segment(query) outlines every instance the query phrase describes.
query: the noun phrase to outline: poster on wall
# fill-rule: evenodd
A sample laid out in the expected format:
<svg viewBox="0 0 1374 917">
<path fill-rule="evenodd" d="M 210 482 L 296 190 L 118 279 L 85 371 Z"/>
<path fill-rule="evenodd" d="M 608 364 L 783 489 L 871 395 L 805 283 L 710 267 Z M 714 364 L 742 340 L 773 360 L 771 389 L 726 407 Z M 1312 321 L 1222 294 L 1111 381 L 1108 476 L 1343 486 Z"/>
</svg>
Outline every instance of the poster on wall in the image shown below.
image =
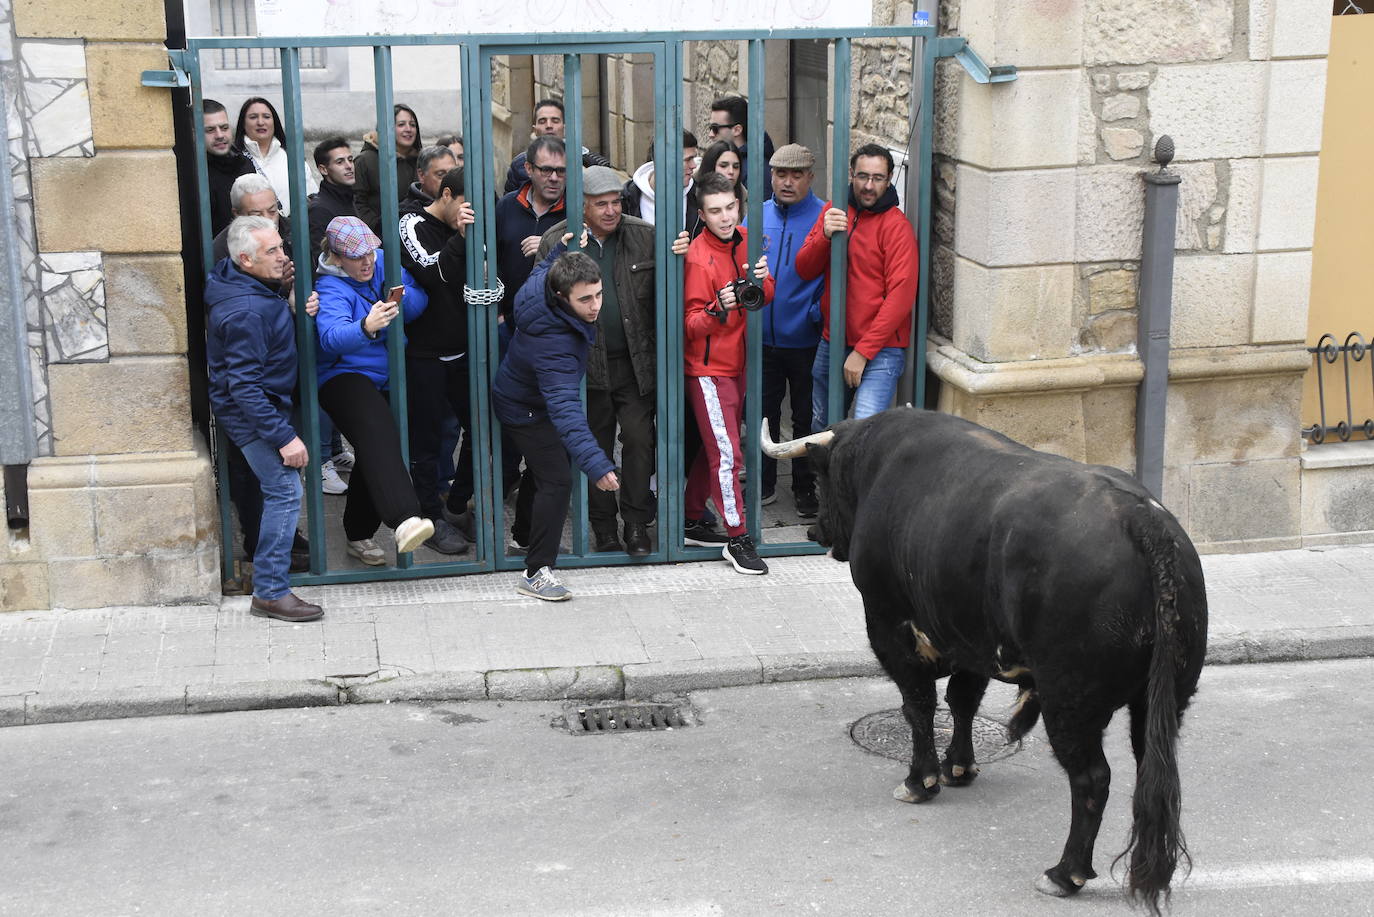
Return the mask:
<svg viewBox="0 0 1374 917">
<path fill-rule="evenodd" d="M 870 4 L 841 0 L 255 0 L 259 36 L 286 37 L 306 35 L 447 34 L 595 32 L 698 31 L 717 29 L 836 28 L 864 27 L 870 25 Z"/>
</svg>

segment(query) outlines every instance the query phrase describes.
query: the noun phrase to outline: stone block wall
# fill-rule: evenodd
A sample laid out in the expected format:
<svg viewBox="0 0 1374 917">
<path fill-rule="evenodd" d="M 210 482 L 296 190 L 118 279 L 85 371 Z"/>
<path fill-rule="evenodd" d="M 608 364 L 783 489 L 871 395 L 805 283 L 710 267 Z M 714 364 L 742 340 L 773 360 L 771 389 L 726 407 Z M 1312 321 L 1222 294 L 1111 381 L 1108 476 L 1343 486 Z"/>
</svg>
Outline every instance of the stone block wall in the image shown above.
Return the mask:
<svg viewBox="0 0 1374 917">
<path fill-rule="evenodd" d="M 945 0 L 941 31 L 964 36 L 987 62 L 1017 65 L 1020 77 L 1010 84 L 977 85 L 952 61 L 941 61 L 937 76 L 932 272 L 932 367 L 942 379 L 942 407 L 1017 434 L 1028 444 L 1133 470 L 1137 297 L 1145 171 L 1159 136 L 1172 135 L 1178 152 L 1171 168 L 1180 174 L 1164 499 L 1205 550 L 1246 550 L 1297 546 L 1301 541 L 1299 402 L 1311 261 L 1330 6 L 1316 0 L 1207 0 L 1195 3 L 1149 3 L 1142 0 L 1067 0 L 1053 4 L 1003 4 L 988 0 Z"/>
<path fill-rule="evenodd" d="M 168 67 L 162 0 L 135 0 L 115 5 L 63 0 L 0 0 L 0 69 L 11 104 L 6 116 L 19 231 L 40 456 L 29 469 L 31 517 L 28 531 L 9 534 L 0 553 L 0 610 L 210 600 L 218 582 L 213 478 L 206 451 L 193 432 L 189 401 L 186 323 L 170 93 L 140 85 L 141 71 Z"/>
</svg>

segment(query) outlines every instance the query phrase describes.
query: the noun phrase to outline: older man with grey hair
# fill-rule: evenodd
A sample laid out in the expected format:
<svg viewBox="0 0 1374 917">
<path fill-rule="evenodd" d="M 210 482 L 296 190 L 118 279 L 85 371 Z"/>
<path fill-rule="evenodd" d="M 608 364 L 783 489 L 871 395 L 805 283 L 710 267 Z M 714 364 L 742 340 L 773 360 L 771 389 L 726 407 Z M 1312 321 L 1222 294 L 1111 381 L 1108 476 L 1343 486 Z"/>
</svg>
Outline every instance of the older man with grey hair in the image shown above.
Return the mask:
<svg viewBox="0 0 1374 917">
<path fill-rule="evenodd" d="M 588 236 L 584 251 L 599 265 L 603 280 L 603 303 L 597 322 L 597 333 L 587 366 L 587 411 L 590 427 L 602 449 L 612 456 L 618 423 L 620 431 L 622 476 L 618 510 L 623 521 L 624 550 L 632 556 L 645 556 L 653 550 L 647 527 L 657 512 L 649 483 L 655 468 L 656 362 L 656 335 L 654 226 L 645 220 L 622 214 L 621 179 L 607 166 L 591 166 L 583 171 L 583 217 Z M 587 498 L 595 551 L 619 551 L 622 546 L 616 530 L 617 498 L 614 492 L 591 489 Z M 567 232 L 567 220 L 550 228 L 542 238 L 535 262 L 540 263 Z"/>
<path fill-rule="evenodd" d="M 294 277 L 290 237 L 291 225 L 288 218 L 282 213 L 276 192 L 266 177 L 256 172 L 240 176 L 234 182 L 230 191 L 230 204 L 233 217 L 261 217 L 273 222 L 284 244 L 288 265 L 283 282 L 283 289 L 289 289 Z M 228 242 L 229 228 L 227 225 L 213 240 L 212 258 L 217 263 L 230 254 Z"/>
<path fill-rule="evenodd" d="M 422 148 L 417 159 L 417 180 L 410 184 L 407 195 L 400 204 L 399 213 L 403 215 L 416 212 L 431 205 L 438 198 L 444 177 L 451 171 L 458 168 L 457 158 L 450 148 L 438 144 Z"/>
<path fill-rule="evenodd" d="M 295 325 L 286 299 L 280 294 L 281 280 L 290 262 L 274 221 L 263 216 L 237 217 L 226 230 L 228 255 L 217 263 L 206 283 L 205 298 L 208 307 L 207 350 L 210 401 L 215 415 L 230 441 L 241 451 L 261 488 L 262 508 L 254 559 L 254 591 L 250 611 L 255 615 L 296 622 L 314 620 L 323 614 L 321 607 L 301 600 L 289 590 L 289 569 L 300 504 L 301 486 L 298 471 L 308 460 L 308 451 L 292 424 L 292 399 L 297 379 Z"/>
</svg>

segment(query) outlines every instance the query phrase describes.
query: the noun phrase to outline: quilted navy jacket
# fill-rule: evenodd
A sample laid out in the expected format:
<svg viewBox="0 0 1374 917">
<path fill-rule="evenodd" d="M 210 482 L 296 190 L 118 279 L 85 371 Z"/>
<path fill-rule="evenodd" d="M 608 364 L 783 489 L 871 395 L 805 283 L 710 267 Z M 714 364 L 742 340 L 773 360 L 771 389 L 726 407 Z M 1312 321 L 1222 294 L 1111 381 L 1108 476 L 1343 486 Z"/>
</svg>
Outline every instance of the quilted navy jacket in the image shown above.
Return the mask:
<svg viewBox="0 0 1374 917">
<path fill-rule="evenodd" d="M 550 264 L 566 250 L 560 243 L 533 271 L 516 296 L 514 311 L 516 330 L 506 358 L 500 365 L 492 391 L 493 406 L 501 423 L 516 426 L 551 420 L 572 460 L 593 481 L 614 470 L 614 463 L 600 447 L 589 429 L 580 395 L 580 385 L 586 371 L 588 352 L 597 332 L 595 323 L 585 322 L 563 307 L 545 284 Z"/>
</svg>

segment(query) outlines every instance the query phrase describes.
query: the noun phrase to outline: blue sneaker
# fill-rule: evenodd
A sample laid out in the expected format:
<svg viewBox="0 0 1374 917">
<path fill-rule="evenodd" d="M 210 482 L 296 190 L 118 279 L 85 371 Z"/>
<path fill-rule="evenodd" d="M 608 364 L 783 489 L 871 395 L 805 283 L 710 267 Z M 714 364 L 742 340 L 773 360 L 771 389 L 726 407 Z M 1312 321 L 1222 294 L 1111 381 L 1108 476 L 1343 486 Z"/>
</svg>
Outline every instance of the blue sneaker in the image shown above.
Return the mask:
<svg viewBox="0 0 1374 917">
<path fill-rule="evenodd" d="M 572 594 L 559 580 L 549 566 L 543 566 L 531 576 L 522 574 L 516 587 L 518 593 L 549 601 L 563 601 L 571 598 Z"/>
</svg>

